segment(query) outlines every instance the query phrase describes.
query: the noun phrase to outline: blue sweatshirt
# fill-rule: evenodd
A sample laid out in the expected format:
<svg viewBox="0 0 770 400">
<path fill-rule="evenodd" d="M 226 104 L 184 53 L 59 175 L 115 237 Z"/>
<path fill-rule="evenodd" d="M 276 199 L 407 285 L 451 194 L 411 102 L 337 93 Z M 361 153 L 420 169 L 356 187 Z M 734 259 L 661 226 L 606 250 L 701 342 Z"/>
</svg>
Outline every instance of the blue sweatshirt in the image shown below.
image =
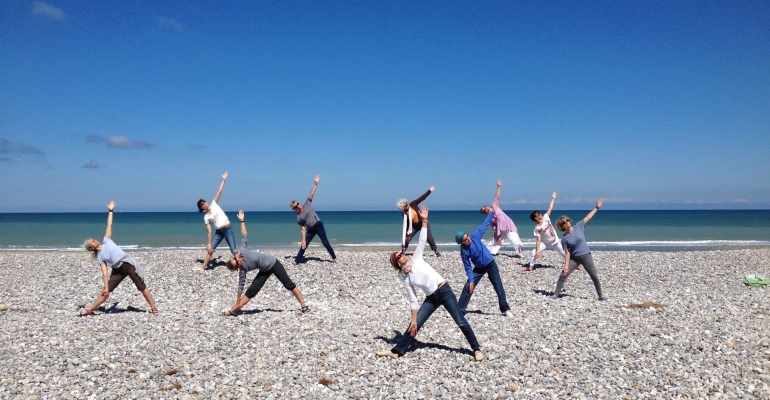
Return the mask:
<svg viewBox="0 0 770 400">
<path fill-rule="evenodd" d="M 471 266 L 471 261 L 476 268 L 483 268 L 490 264 L 494 259 L 492 255 L 485 245 L 482 243 L 482 239 L 495 213 L 489 213 L 484 221 L 478 229 L 473 234 L 469 235 L 471 242 L 469 246 L 465 246 L 461 245 L 461 256 L 469 282 L 473 282 L 473 269 Z"/>
</svg>

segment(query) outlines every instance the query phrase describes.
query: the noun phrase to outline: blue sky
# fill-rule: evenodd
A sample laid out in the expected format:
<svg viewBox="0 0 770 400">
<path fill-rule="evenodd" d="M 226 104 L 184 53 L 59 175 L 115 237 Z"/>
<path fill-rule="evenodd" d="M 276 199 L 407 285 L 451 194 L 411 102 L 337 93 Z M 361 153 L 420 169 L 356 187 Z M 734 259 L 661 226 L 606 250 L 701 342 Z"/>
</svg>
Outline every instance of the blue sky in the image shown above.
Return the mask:
<svg viewBox="0 0 770 400">
<path fill-rule="evenodd" d="M 426 204 L 436 209 L 474 209 L 491 201 L 497 178 L 503 179 L 503 208 L 527 210 L 544 207 L 554 190 L 563 209 L 588 207 L 601 195 L 608 209 L 770 208 L 770 1 L 454 2 L 298 2 L 288 1 L 166 2 L 0 1 L 0 212 L 102 211 L 107 201 L 114 198 L 123 211 L 194 211 L 197 198 L 212 199 L 223 171 L 231 172 L 221 203 L 226 210 L 287 210 L 290 199 L 305 199 L 316 173 L 322 176 L 315 203 L 318 210 L 394 210 L 398 197 L 415 198 L 433 184 L 437 189 Z"/>
</svg>

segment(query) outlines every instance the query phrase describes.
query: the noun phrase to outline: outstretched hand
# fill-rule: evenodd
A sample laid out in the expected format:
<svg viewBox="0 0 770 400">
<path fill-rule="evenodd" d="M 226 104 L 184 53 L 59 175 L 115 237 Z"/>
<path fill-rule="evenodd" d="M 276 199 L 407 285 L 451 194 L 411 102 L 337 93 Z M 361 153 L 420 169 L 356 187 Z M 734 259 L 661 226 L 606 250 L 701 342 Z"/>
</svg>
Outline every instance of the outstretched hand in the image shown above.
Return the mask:
<svg viewBox="0 0 770 400">
<path fill-rule="evenodd" d="M 428 211 L 428 207 L 424 205 L 423 204 L 420 208 L 420 209 L 419 213 L 422 220 L 427 220 L 429 212 Z"/>
<path fill-rule="evenodd" d="M 554 191 L 551 196 L 552 199 L 556 199 L 557 195 L 556 191 L 555 193 Z"/>
<path fill-rule="evenodd" d="M 319 174 L 315 176 L 314 181 L 315 184 L 318 184 L 320 180 L 320 174 Z"/>
<path fill-rule="evenodd" d="M 113 200 L 111 200 L 107 205 L 107 207 L 109 211 L 113 211 L 116 205 L 115 201 Z"/>
<path fill-rule="evenodd" d="M 238 218 L 240 222 L 244 222 L 245 216 L 245 214 L 243 210 L 239 210 L 238 215 L 237 213 L 237 218 Z"/>
<path fill-rule="evenodd" d="M 497 181 L 497 185 L 498 187 L 501 186 L 501 181 L 499 178 Z"/>
<path fill-rule="evenodd" d="M 603 199 L 601 198 L 597 201 L 596 206 L 597 209 L 601 208 L 601 207 L 603 203 Z"/>
<path fill-rule="evenodd" d="M 430 188 L 429 186 L 429 191 L 432 192 L 435 190 L 435 186 L 431 186 Z"/>
<path fill-rule="evenodd" d="M 222 175 L 222 180 L 225 181 L 227 179 L 228 175 L 228 171 L 225 171 Z"/>
</svg>

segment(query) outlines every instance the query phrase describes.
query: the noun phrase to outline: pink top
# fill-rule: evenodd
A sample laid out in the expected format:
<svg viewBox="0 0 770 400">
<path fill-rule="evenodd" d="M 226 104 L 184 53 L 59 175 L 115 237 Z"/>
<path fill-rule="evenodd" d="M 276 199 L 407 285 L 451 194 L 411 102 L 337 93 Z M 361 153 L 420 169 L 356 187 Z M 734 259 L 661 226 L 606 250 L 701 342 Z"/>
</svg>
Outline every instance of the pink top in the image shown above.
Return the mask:
<svg viewBox="0 0 770 400">
<path fill-rule="evenodd" d="M 499 194 L 494 197 L 493 205 L 498 203 L 498 207 L 490 223 L 494 231 L 494 238 L 495 242 L 501 239 L 502 233 L 506 231 L 518 232 L 516 227 L 513 221 L 505 214 L 503 210 L 499 208 Z"/>
</svg>

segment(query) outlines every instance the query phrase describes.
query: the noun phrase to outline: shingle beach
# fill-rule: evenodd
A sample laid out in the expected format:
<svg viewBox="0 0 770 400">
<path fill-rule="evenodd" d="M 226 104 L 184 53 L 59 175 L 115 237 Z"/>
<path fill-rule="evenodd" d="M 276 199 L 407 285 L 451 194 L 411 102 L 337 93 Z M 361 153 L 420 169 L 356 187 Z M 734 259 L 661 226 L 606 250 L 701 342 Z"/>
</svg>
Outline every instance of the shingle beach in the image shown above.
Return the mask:
<svg viewBox="0 0 770 400">
<path fill-rule="evenodd" d="M 481 344 L 485 359 L 476 363 L 461 332 L 442 308 L 428 321 L 405 356 L 397 359 L 375 357 L 375 351 L 389 349 L 409 324 L 409 309 L 405 291 L 387 261 L 387 250 L 338 250 L 339 265 L 332 263 L 323 248 L 313 247 L 307 252 L 308 262 L 296 266 L 290 261 L 296 250 L 263 250 L 278 257 L 303 294 L 312 312 L 302 315 L 297 302 L 273 276 L 238 317 L 219 316 L 235 302 L 237 275 L 223 266 L 227 252 L 218 251 L 219 262 L 216 268 L 199 272 L 203 251 L 131 251 L 147 270 L 147 283 L 161 312 L 155 316 L 129 279 L 123 282 L 94 317 L 77 317 L 78 310 L 91 303 L 102 287 L 100 271 L 87 252 L 0 252 L 0 303 L 8 308 L 0 313 L 0 398 L 305 398 L 482 398 L 770 398 L 770 289 L 744 286 L 743 275 L 756 272 L 770 277 L 770 249 L 675 252 L 593 252 L 607 302 L 597 302 L 594 288 L 586 273 L 579 270 L 568 278 L 564 299 L 549 300 L 563 262 L 554 252 L 544 252 L 536 271 L 521 274 L 523 261 L 504 251 L 496 257 L 515 319 L 500 314 L 494 292 L 486 277 L 479 283 L 466 315 Z M 428 254 L 425 259 L 448 281 L 458 297 L 466 278 L 458 251 L 444 251 L 440 259 Z"/>
</svg>

